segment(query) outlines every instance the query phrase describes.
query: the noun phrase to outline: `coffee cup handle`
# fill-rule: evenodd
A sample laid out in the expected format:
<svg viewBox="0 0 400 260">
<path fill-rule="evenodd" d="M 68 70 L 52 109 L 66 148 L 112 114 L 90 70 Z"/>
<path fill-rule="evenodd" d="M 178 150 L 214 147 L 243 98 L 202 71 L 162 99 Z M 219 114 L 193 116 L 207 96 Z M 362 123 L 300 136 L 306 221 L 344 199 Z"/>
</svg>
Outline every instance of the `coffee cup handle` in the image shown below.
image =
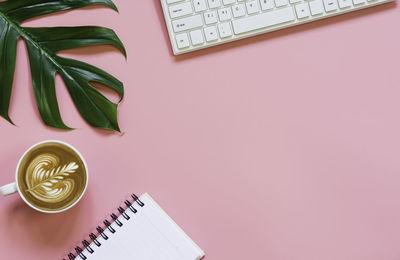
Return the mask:
<svg viewBox="0 0 400 260">
<path fill-rule="evenodd" d="M 13 183 L 12 183 L 5 185 L 1 187 L 0 186 L 0 191 L 3 196 L 7 196 L 17 192 L 18 190 L 17 191 L 17 186 L 15 182 Z"/>
</svg>

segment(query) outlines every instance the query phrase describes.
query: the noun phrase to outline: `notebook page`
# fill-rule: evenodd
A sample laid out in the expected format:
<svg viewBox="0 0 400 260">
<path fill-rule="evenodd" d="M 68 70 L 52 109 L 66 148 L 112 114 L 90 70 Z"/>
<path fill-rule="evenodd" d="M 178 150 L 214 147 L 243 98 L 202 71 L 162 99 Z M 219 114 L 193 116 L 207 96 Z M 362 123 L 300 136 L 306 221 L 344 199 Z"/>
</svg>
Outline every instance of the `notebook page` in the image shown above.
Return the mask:
<svg viewBox="0 0 400 260">
<path fill-rule="evenodd" d="M 142 201 L 149 201 L 148 206 L 144 213 L 153 226 L 171 242 L 175 247 L 179 251 L 184 255 L 184 259 L 193 259 L 197 260 L 202 258 L 204 256 L 204 252 L 189 238 L 186 234 L 162 209 L 150 196 L 150 195 L 146 193 L 141 198 Z"/>
<path fill-rule="evenodd" d="M 130 218 L 128 221 L 121 215 L 118 219 L 122 224 L 121 228 L 114 221 L 111 226 L 115 230 L 115 234 L 106 229 L 104 233 L 108 238 L 107 240 L 100 236 L 97 239 L 101 244 L 100 248 L 93 243 L 90 245 L 95 252 L 91 255 L 86 248 L 83 253 L 89 260 L 104 260 L 108 259 L 125 260 L 137 259 L 142 260 L 196 260 L 201 259 L 204 255 L 203 251 L 189 238 L 157 204 L 148 194 L 144 194 L 139 199 L 146 205 L 142 208 L 136 201 L 132 206 L 137 209 L 137 213 L 133 213 L 129 208 L 125 211 Z"/>
</svg>

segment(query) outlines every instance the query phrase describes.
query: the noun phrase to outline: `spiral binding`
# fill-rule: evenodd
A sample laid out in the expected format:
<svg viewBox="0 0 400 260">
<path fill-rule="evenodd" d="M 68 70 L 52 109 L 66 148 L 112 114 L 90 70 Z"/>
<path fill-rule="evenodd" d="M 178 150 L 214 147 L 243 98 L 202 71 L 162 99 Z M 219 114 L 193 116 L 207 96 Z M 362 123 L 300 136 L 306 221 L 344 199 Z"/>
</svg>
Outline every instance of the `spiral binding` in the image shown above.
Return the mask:
<svg viewBox="0 0 400 260">
<path fill-rule="evenodd" d="M 145 205 L 139 198 L 139 197 L 134 194 L 132 194 L 133 203 L 127 200 L 124 202 L 128 209 L 124 210 L 121 206 L 117 208 L 120 215 L 124 217 L 126 220 L 130 220 L 132 218 L 125 212 L 129 209 L 132 213 L 136 214 L 138 210 L 132 206 L 136 202 L 140 207 L 144 207 Z M 75 254 L 71 252 L 67 255 L 69 260 L 73 260 L 79 257 L 83 260 L 87 259 L 86 255 L 82 254 L 85 249 L 91 254 L 93 254 L 95 250 L 93 248 L 87 240 L 82 241 L 83 248 L 79 246 L 75 247 Z M 95 246 L 100 247 L 101 243 L 97 240 L 97 236 L 93 233 L 90 233 L 89 237 Z M 104 240 L 108 240 L 110 238 L 104 233 L 104 229 L 99 225 L 96 229 L 97 231 Z M 107 219 L 103 221 L 105 227 L 113 234 L 117 231 L 112 227 L 110 222 Z M 118 218 L 116 214 L 113 213 L 110 215 L 112 219 L 120 228 L 123 224 Z"/>
</svg>

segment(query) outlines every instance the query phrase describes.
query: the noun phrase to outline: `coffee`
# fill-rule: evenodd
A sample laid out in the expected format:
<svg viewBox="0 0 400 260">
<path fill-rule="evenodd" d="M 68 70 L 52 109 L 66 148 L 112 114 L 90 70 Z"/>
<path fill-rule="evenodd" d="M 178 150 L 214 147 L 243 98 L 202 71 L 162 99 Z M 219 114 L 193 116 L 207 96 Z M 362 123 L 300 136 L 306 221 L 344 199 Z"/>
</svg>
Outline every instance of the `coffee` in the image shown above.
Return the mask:
<svg viewBox="0 0 400 260">
<path fill-rule="evenodd" d="M 85 165 L 80 156 L 74 150 L 67 146 L 56 142 L 47 142 L 37 146 L 28 151 L 21 160 L 18 172 L 18 184 L 20 191 L 25 199 L 36 208 L 47 211 L 58 211 L 67 208 L 80 198 L 85 189 L 87 181 L 87 177 Z"/>
</svg>

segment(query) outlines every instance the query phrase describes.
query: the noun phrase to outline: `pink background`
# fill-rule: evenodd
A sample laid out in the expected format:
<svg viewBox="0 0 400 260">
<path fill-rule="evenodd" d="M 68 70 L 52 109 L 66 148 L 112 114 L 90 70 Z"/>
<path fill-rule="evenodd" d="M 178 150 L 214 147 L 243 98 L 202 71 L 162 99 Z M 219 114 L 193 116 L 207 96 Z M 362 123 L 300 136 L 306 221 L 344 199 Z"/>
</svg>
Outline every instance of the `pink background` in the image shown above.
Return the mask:
<svg viewBox="0 0 400 260">
<path fill-rule="evenodd" d="M 47 139 L 57 139 L 68 142 L 80 150 L 87 160 L 91 175 L 87 193 L 77 207 L 65 213 L 54 215 L 38 213 L 26 206 L 17 195 L 0 199 L 0 251 L 6 259 L 60 259 L 91 231 L 132 192 L 149 192 L 163 207 L 206 252 L 206 259 L 343 260 L 400 260 L 400 61 L 399 5 L 393 3 L 177 57 L 173 56 L 158 0 L 130 1 L 116 0 L 120 15 L 104 8 L 92 8 L 44 17 L 28 22 L 30 26 L 75 25 L 97 24 L 114 28 L 125 44 L 128 52 L 127 62 L 113 47 L 96 47 L 64 52 L 68 56 L 88 61 L 109 71 L 125 83 L 126 97 L 119 109 L 119 119 L 124 135 L 94 129 L 88 126 L 78 114 L 61 80 L 57 77 L 57 88 L 62 115 L 67 124 L 78 129 L 67 133 L 43 126 L 35 107 L 25 46 L 20 41 L 10 115 L 18 126 L 14 127 L 1 118 L 0 184 L 13 182 L 15 167 L 20 156 L 32 144 Z"/>
</svg>

